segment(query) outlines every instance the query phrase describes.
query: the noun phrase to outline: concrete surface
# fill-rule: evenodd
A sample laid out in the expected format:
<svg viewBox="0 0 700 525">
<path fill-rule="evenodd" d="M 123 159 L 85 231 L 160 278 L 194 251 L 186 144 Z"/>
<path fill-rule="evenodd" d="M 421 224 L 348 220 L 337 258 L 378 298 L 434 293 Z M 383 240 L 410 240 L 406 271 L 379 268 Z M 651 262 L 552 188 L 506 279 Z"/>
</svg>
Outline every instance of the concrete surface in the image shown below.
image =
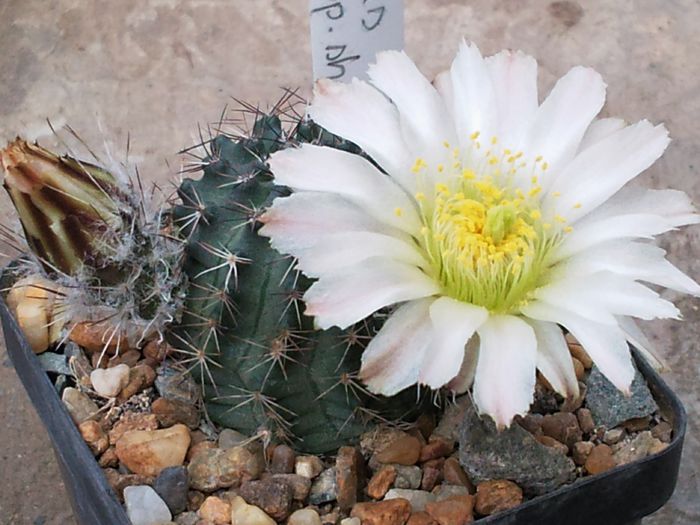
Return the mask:
<svg viewBox="0 0 700 525">
<path fill-rule="evenodd" d="M 306 0 L 121 0 L 117 3 L 97 0 L 2 0 L 0 8 L 0 141 L 20 133 L 37 136 L 47 135 L 46 116 L 59 126 L 69 123 L 99 149 L 104 136 L 122 152 L 129 132 L 133 159 L 138 160 L 145 179 L 167 181 L 180 165 L 174 151 L 193 142 L 198 124 L 214 121 L 232 96 L 263 104 L 275 101 L 280 86 L 301 87 L 306 94 L 311 83 Z M 695 0 L 572 1 L 498 0 L 406 0 L 407 49 L 424 71 L 432 75 L 447 65 L 461 36 L 475 40 L 487 54 L 505 47 L 520 48 L 540 58 L 542 88 L 575 64 L 588 64 L 599 70 L 609 83 L 607 113 L 633 120 L 643 118 L 666 123 L 675 139 L 664 158 L 642 177 L 650 186 L 680 188 L 700 201 L 700 98 L 700 62 L 699 3 Z M 46 435 L 2 350 L 0 362 L 0 524 L 71 525 L 71 514 Z M 649 324 L 649 331 L 675 370 L 667 377 L 683 398 L 690 416 L 690 426 L 679 486 L 671 502 L 646 525 L 688 525 L 700 522 L 700 357 L 697 340 L 700 335 L 700 313 L 696 300 L 682 297 L 678 302 L 686 321 Z M 700 227 L 669 235 L 663 242 L 676 264 L 696 278 L 700 277 L 699 247 Z M 49 146 L 54 142 L 50 136 L 42 141 Z M 1 208 L 6 218 L 6 199 Z"/>
</svg>

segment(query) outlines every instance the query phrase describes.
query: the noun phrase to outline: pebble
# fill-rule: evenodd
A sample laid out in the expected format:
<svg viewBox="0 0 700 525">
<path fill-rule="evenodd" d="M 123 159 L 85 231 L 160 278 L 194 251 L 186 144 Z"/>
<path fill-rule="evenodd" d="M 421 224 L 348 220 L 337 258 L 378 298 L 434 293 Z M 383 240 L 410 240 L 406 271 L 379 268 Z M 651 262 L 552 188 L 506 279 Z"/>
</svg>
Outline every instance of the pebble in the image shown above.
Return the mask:
<svg viewBox="0 0 700 525">
<path fill-rule="evenodd" d="M 392 463 L 408 466 L 416 464 L 420 457 L 422 447 L 422 443 L 417 437 L 406 434 L 404 434 L 391 442 L 376 453 L 376 460 L 381 463 L 385 464 Z"/>
<path fill-rule="evenodd" d="M 576 413 L 580 428 L 584 434 L 591 434 L 595 429 L 595 423 L 591 411 L 587 408 L 579 408 Z"/>
<path fill-rule="evenodd" d="M 477 485 L 477 489 L 475 503 L 476 512 L 482 515 L 489 515 L 516 507 L 522 503 L 523 499 L 523 491 L 518 485 L 508 480 L 489 480 Z"/>
<path fill-rule="evenodd" d="M 663 421 L 651 429 L 652 436 L 658 439 L 663 442 L 668 443 L 672 440 L 673 427 L 666 421 Z"/>
<path fill-rule="evenodd" d="M 569 451 L 569 447 L 555 439 L 549 436 L 542 435 L 540 436 L 535 436 L 535 438 L 538 442 L 559 452 L 565 455 L 567 455 Z"/>
<path fill-rule="evenodd" d="M 350 518 L 345 518 L 340 521 L 340 525 L 361 525 L 361 521 L 359 518 L 353 517 L 348 517 Z"/>
<path fill-rule="evenodd" d="M 566 337 L 570 353 L 571 353 L 572 357 L 578 360 L 584 367 L 587 370 L 591 369 L 593 365 L 593 360 L 581 345 L 575 339 L 571 334 L 567 334 Z"/>
<path fill-rule="evenodd" d="M 624 422 L 622 426 L 630 433 L 640 432 L 645 430 L 649 430 L 651 423 L 651 416 L 645 416 L 643 417 L 630 419 Z"/>
<path fill-rule="evenodd" d="M 455 399 L 453 403 L 449 403 L 432 435 L 435 436 L 441 436 L 446 439 L 451 440 L 455 442 L 459 440 L 460 429 L 463 421 L 466 415 L 467 410 L 471 410 L 472 406 L 471 400 L 469 395 L 464 395 Z"/>
<path fill-rule="evenodd" d="M 244 482 L 239 488 L 238 493 L 247 503 L 259 507 L 263 510 L 270 516 L 279 521 L 284 520 L 289 514 L 293 500 L 292 491 L 288 484 L 268 478 L 264 480 Z"/>
<path fill-rule="evenodd" d="M 155 383 L 155 387 L 161 397 L 177 400 L 189 404 L 196 404 L 200 396 L 200 389 L 188 373 L 186 374 L 170 365 L 166 360 L 163 365 L 159 367 Z"/>
<path fill-rule="evenodd" d="M 160 525 L 171 521 L 172 517 L 170 511 L 165 503 L 150 486 L 129 486 L 124 489 L 124 499 L 127 513 L 132 525 Z"/>
<path fill-rule="evenodd" d="M 191 511 L 195 511 L 199 509 L 206 498 L 205 494 L 199 491 L 193 490 L 189 490 L 187 496 L 187 501 L 188 499 L 187 508 Z"/>
<path fill-rule="evenodd" d="M 269 468 L 270 472 L 282 474 L 294 472 L 296 455 L 293 449 L 286 445 L 279 445 L 274 448 Z"/>
<path fill-rule="evenodd" d="M 90 353 L 106 351 L 107 354 L 113 355 L 118 351 L 126 351 L 126 337 L 120 337 L 114 333 L 114 327 L 108 323 L 81 322 L 74 325 L 69 334 L 69 339 L 83 348 Z"/>
<path fill-rule="evenodd" d="M 37 359 L 43 371 L 69 376 L 74 376 L 73 372 L 70 367 L 68 361 L 68 356 L 51 352 L 44 352 L 44 353 L 37 355 Z"/>
<path fill-rule="evenodd" d="M 542 421 L 542 430 L 544 435 L 548 436 L 569 447 L 575 443 L 582 440 L 582 432 L 578 422 L 577 416 L 568 412 L 560 412 L 558 413 L 545 415 Z"/>
<path fill-rule="evenodd" d="M 312 484 L 311 491 L 309 497 L 309 503 L 313 505 L 318 505 L 334 501 L 336 500 L 338 488 L 335 468 L 330 468 L 323 471 Z"/>
<path fill-rule="evenodd" d="M 578 383 L 579 388 L 579 392 L 578 396 L 569 396 L 564 400 L 559 408 L 559 412 L 568 412 L 572 413 L 577 411 L 582 406 L 587 394 L 587 386 L 584 382 L 580 381 Z"/>
<path fill-rule="evenodd" d="M 210 521 L 214 525 L 226 525 L 231 523 L 231 517 L 232 511 L 230 503 L 215 496 L 208 496 L 199 509 L 198 514 L 202 519 Z"/>
<path fill-rule="evenodd" d="M 584 467 L 587 473 L 591 475 L 599 474 L 611 469 L 616 466 L 612 453 L 612 449 L 607 445 L 603 444 L 598 444 L 590 452 L 585 462 Z"/>
<path fill-rule="evenodd" d="M 544 416 L 540 414 L 529 413 L 524 416 L 516 416 L 515 422 L 525 429 L 531 434 L 535 436 L 542 435 L 542 421 Z"/>
<path fill-rule="evenodd" d="M 320 475 L 324 468 L 322 461 L 317 456 L 298 456 L 296 459 L 294 472 L 309 479 L 313 479 Z"/>
<path fill-rule="evenodd" d="M 337 501 L 341 511 L 350 510 L 357 502 L 365 481 L 364 476 L 364 461 L 358 449 L 346 446 L 339 448 L 336 463 Z"/>
<path fill-rule="evenodd" d="M 120 364 L 109 369 L 95 369 L 90 375 L 90 380 L 93 387 L 97 394 L 106 398 L 115 398 L 129 382 L 130 369 L 128 365 L 124 364 Z"/>
<path fill-rule="evenodd" d="M 136 394 L 153 385 L 156 378 L 156 373 L 154 369 L 147 365 L 141 364 L 130 369 L 129 380 L 126 386 L 122 389 L 117 398 L 120 402 L 124 402 Z"/>
<path fill-rule="evenodd" d="M 572 357 L 572 360 L 576 377 L 578 381 L 583 381 L 585 378 L 586 369 L 581 361 L 575 357 Z"/>
<path fill-rule="evenodd" d="M 443 474 L 444 482 L 449 485 L 457 485 L 466 487 L 471 494 L 476 490 L 461 466 L 458 459 L 454 457 L 446 458 L 443 468 Z"/>
<path fill-rule="evenodd" d="M 396 468 L 391 465 L 385 465 L 373 475 L 368 484 L 367 489 L 367 494 L 374 499 L 382 499 L 393 484 L 397 476 Z"/>
<path fill-rule="evenodd" d="M 317 511 L 311 508 L 305 508 L 296 511 L 292 513 L 287 522 L 287 525 L 321 525 L 321 519 Z"/>
<path fill-rule="evenodd" d="M 105 468 L 112 467 L 110 468 L 115 468 L 119 465 L 119 460 L 116 454 L 116 447 L 110 446 L 100 457 L 98 462 L 100 467 Z"/>
<path fill-rule="evenodd" d="M 629 419 L 643 417 L 653 414 L 658 408 L 647 385 L 645 379 L 637 369 L 631 387 L 631 395 L 627 396 L 616 388 L 600 371 L 597 367 L 593 367 L 587 380 L 588 392 L 586 401 L 596 423 L 610 429 L 616 427 Z"/>
<path fill-rule="evenodd" d="M 100 424 L 93 420 L 86 420 L 79 424 L 79 430 L 84 440 L 92 451 L 93 455 L 98 456 L 105 452 L 109 447 L 109 440 L 107 435 Z"/>
<path fill-rule="evenodd" d="M 603 442 L 608 445 L 613 445 L 618 443 L 624 438 L 625 434 L 625 430 L 621 428 L 617 428 L 608 430 L 604 433 L 603 438 Z"/>
<path fill-rule="evenodd" d="M 473 521 L 474 497 L 470 495 L 454 496 L 454 497 L 438 502 L 431 502 L 426 505 L 426 512 L 440 525 L 464 525 Z"/>
<path fill-rule="evenodd" d="M 75 424 L 78 425 L 86 420 L 94 418 L 99 409 L 95 403 L 87 395 L 75 388 L 68 387 L 63 390 L 62 400 Z"/>
<path fill-rule="evenodd" d="M 640 433 L 630 441 L 620 443 L 615 446 L 613 457 L 615 464 L 620 465 L 628 464 L 659 452 L 668 447 L 668 444 L 661 441 L 653 436 L 650 431 L 645 431 Z"/>
<path fill-rule="evenodd" d="M 175 517 L 175 521 L 176 525 L 197 525 L 199 518 L 195 512 L 185 512 L 180 514 Z"/>
<path fill-rule="evenodd" d="M 187 508 L 188 488 L 188 479 L 187 468 L 183 466 L 165 467 L 159 474 L 154 483 L 153 488 L 165 502 L 173 515 L 183 512 Z"/>
<path fill-rule="evenodd" d="M 355 517 L 361 520 L 362 525 L 404 525 L 408 520 L 411 514 L 411 505 L 408 500 L 397 498 L 399 499 L 386 500 L 379 502 L 371 502 L 359 503 L 354 506 L 351 513 L 351 517 Z"/>
<path fill-rule="evenodd" d="M 386 493 L 384 500 L 385 501 L 396 499 L 402 499 L 408 501 L 414 511 L 421 511 L 425 510 L 425 505 L 429 502 L 436 501 L 436 496 L 429 492 L 420 490 L 400 489 L 391 489 Z"/>
<path fill-rule="evenodd" d="M 235 525 L 277 525 L 274 519 L 267 515 L 263 510 L 256 506 L 247 504 L 243 498 L 237 496 L 231 500 L 231 522 Z"/>
<path fill-rule="evenodd" d="M 135 474 L 122 474 L 116 470 L 111 468 L 107 468 L 102 470 L 109 484 L 119 499 L 123 499 L 123 492 L 126 487 L 142 485 L 150 485 L 154 482 L 152 477 Z"/>
<path fill-rule="evenodd" d="M 576 465 L 581 466 L 585 464 L 588 457 L 595 446 L 594 443 L 586 441 L 582 441 L 574 444 L 572 451 L 572 456 L 574 461 Z"/>
<path fill-rule="evenodd" d="M 218 444 L 219 448 L 224 449 L 232 448 L 240 445 L 245 442 L 247 442 L 249 438 L 243 434 L 237 431 L 230 429 L 223 429 L 219 435 L 218 440 Z"/>
<path fill-rule="evenodd" d="M 212 441 L 202 441 L 197 443 L 191 444 L 191 445 L 187 453 L 186 459 L 188 462 L 191 461 L 194 456 L 203 450 L 207 450 L 216 449 L 216 444 Z"/>
<path fill-rule="evenodd" d="M 444 458 L 437 458 L 439 459 L 434 459 L 427 462 L 423 465 L 423 474 L 420 487 L 422 490 L 431 491 L 438 483 L 442 481 L 442 470 L 444 463 Z"/>
<path fill-rule="evenodd" d="M 190 442 L 189 429 L 183 425 L 176 425 L 170 428 L 159 430 L 138 430 L 126 432 L 116 443 L 116 452 L 120 461 L 135 473 L 150 476 L 156 476 L 166 467 L 178 466 L 183 464 Z"/>
<path fill-rule="evenodd" d="M 436 437 L 432 438 L 429 443 L 422 447 L 419 458 L 419 462 L 423 463 L 430 460 L 449 456 L 454 451 L 454 441 L 445 439 L 437 435 Z"/>
<path fill-rule="evenodd" d="M 159 362 L 163 361 L 166 357 L 174 352 L 174 348 L 164 341 L 160 342 L 154 339 L 150 341 L 145 345 L 143 349 L 143 353 L 144 357 L 152 359 Z"/>
<path fill-rule="evenodd" d="M 126 412 L 121 417 L 114 425 L 108 433 L 110 444 L 115 445 L 120 438 L 127 432 L 135 430 L 158 430 L 158 422 L 155 415 L 149 414 L 130 412 Z"/>
<path fill-rule="evenodd" d="M 180 401 L 163 398 L 158 398 L 152 403 L 151 410 L 162 427 L 170 427 L 176 424 L 183 424 L 194 430 L 199 426 L 200 420 L 200 416 L 199 412 L 195 406 Z"/>
<path fill-rule="evenodd" d="M 292 494 L 293 500 L 304 502 L 309 495 L 311 487 L 311 480 L 302 476 L 295 474 L 263 474 L 263 479 L 270 479 L 285 483 L 290 487 Z"/>
<path fill-rule="evenodd" d="M 230 449 L 204 449 L 197 452 L 192 458 L 187 468 L 190 481 L 190 487 L 205 492 L 212 492 L 220 488 L 227 488 L 240 485 L 242 482 L 257 479 L 264 470 L 264 459 L 261 453 L 254 453 L 243 447 L 235 447 Z"/>
<path fill-rule="evenodd" d="M 396 468 L 397 476 L 394 482 L 394 487 L 402 489 L 419 489 L 421 484 L 423 473 L 419 466 L 413 466 L 393 465 Z"/>
<path fill-rule="evenodd" d="M 438 522 L 425 511 L 419 512 L 413 512 L 406 525 L 438 525 Z"/>
</svg>

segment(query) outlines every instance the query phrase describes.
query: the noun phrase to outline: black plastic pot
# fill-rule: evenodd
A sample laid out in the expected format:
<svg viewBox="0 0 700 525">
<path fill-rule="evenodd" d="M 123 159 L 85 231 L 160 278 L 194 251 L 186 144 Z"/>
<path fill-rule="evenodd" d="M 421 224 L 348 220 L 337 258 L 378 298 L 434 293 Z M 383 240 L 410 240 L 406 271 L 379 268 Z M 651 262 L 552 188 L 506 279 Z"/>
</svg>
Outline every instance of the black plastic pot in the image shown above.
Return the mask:
<svg viewBox="0 0 700 525">
<path fill-rule="evenodd" d="M 676 484 L 686 426 L 686 413 L 680 401 L 656 372 L 637 356 L 638 366 L 646 378 L 662 410 L 673 424 L 674 436 L 670 446 L 661 453 L 629 465 L 618 467 L 601 475 L 589 477 L 545 495 L 533 499 L 513 510 L 480 520 L 483 525 L 632 525 L 658 509 L 670 498 Z M 32 402 L 49 433 L 77 521 L 81 525 L 129 525 L 128 517 L 104 477 L 98 465 L 74 424 L 45 372 L 41 368 L 34 354 L 4 302 L 0 301 L 0 313 L 8 354 Z"/>
</svg>

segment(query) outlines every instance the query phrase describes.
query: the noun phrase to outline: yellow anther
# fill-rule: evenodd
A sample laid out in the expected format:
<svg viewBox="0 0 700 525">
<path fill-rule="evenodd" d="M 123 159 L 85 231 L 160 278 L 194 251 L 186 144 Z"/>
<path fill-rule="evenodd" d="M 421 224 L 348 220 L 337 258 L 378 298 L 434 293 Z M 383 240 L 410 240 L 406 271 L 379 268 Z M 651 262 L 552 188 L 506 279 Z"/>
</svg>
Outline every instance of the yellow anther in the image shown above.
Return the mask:
<svg viewBox="0 0 700 525">
<path fill-rule="evenodd" d="M 494 135 L 491 139 L 491 145 L 492 143 L 494 145 L 498 143 L 498 138 L 495 136 Z"/>
<path fill-rule="evenodd" d="M 543 223 L 542 226 L 544 230 L 548 230 L 551 229 L 552 225 L 549 223 Z"/>
<path fill-rule="evenodd" d="M 422 192 L 417 192 L 415 195 L 416 200 L 420 201 L 424 201 L 425 199 L 425 194 Z"/>
<path fill-rule="evenodd" d="M 573 227 L 569 226 L 568 226 L 564 228 L 564 232 L 567 233 L 571 233 L 573 231 Z"/>
<path fill-rule="evenodd" d="M 398 217 L 401 217 L 403 213 L 402 209 L 400 207 L 396 207 L 394 210 L 394 214 Z"/>
<path fill-rule="evenodd" d="M 480 133 L 479 131 L 475 131 L 470 135 L 470 139 L 473 140 L 479 139 Z"/>
<path fill-rule="evenodd" d="M 449 142 L 448 141 L 444 141 L 443 144 L 444 147 L 448 149 L 451 147 Z"/>
<path fill-rule="evenodd" d="M 543 160 L 543 156 L 542 155 L 538 155 L 537 157 L 536 155 L 535 162 L 541 162 Z"/>
<path fill-rule="evenodd" d="M 539 194 L 542 190 L 542 187 L 540 186 L 533 186 L 528 192 L 528 196 L 530 197 L 534 197 Z"/>
<path fill-rule="evenodd" d="M 532 184 L 534 185 L 538 183 L 538 177 L 536 176 L 532 176 L 531 181 Z"/>
<path fill-rule="evenodd" d="M 556 222 L 563 224 L 567 222 L 567 220 L 563 217 L 561 215 L 557 214 L 554 218 Z"/>
<path fill-rule="evenodd" d="M 541 214 L 540 210 L 534 209 L 530 212 L 530 216 L 533 220 L 537 220 L 541 219 Z"/>
<path fill-rule="evenodd" d="M 411 170 L 414 173 L 418 173 L 419 171 L 427 166 L 427 164 L 424 159 L 420 158 L 417 158 Z"/>
<path fill-rule="evenodd" d="M 547 170 L 549 166 L 547 162 L 543 162 L 543 163 L 541 167 L 542 171 L 546 171 Z"/>
<path fill-rule="evenodd" d="M 497 158 L 494 156 L 493 156 L 489 158 L 488 162 L 490 165 L 494 165 L 498 163 L 498 158 Z"/>
<path fill-rule="evenodd" d="M 442 164 L 438 164 L 437 166 L 437 170 L 440 174 L 441 173 L 444 171 L 444 165 Z"/>
<path fill-rule="evenodd" d="M 435 186 L 436 190 L 440 193 L 448 194 L 450 193 L 449 189 L 447 185 L 443 183 L 437 183 Z"/>
<path fill-rule="evenodd" d="M 582 207 L 582 203 L 578 202 L 576 203 L 575 203 L 573 207 L 576 209 L 578 209 Z"/>
<path fill-rule="evenodd" d="M 552 193 L 552 196 L 556 198 L 560 197 L 561 196 L 561 192 L 557 191 L 556 191 Z"/>
</svg>

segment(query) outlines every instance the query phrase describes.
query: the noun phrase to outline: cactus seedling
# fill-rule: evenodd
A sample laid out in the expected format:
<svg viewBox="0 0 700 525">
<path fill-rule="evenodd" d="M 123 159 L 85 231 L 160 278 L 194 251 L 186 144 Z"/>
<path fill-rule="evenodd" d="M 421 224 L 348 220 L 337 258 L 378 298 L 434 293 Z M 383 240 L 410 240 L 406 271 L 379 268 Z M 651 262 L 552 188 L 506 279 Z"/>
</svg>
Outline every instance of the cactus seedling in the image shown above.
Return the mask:
<svg viewBox="0 0 700 525">
<path fill-rule="evenodd" d="M 204 387 L 209 415 L 216 422 L 250 435 L 263 434 L 293 442 L 298 449 L 314 453 L 330 452 L 358 437 L 370 418 L 398 419 L 416 409 L 415 392 L 409 392 L 407 397 L 386 399 L 370 396 L 357 379 L 361 351 L 376 329 L 377 319 L 372 318 L 346 330 L 315 331 L 311 318 L 304 316 L 300 299 L 310 282 L 295 270 L 295 261 L 273 250 L 266 239 L 258 235 L 258 218 L 276 197 L 287 194 L 287 189 L 274 185 L 264 162 L 272 152 L 300 141 L 314 141 L 357 152 L 357 148 L 305 120 L 288 133 L 283 126 L 278 111 L 258 116 L 250 136 L 237 138 L 220 135 L 210 141 L 208 155 L 204 160 L 201 180 L 185 180 L 178 191 L 183 204 L 175 209 L 175 222 L 183 225 L 189 241 L 185 269 L 191 282 L 181 325 L 173 337 Z"/>
</svg>

